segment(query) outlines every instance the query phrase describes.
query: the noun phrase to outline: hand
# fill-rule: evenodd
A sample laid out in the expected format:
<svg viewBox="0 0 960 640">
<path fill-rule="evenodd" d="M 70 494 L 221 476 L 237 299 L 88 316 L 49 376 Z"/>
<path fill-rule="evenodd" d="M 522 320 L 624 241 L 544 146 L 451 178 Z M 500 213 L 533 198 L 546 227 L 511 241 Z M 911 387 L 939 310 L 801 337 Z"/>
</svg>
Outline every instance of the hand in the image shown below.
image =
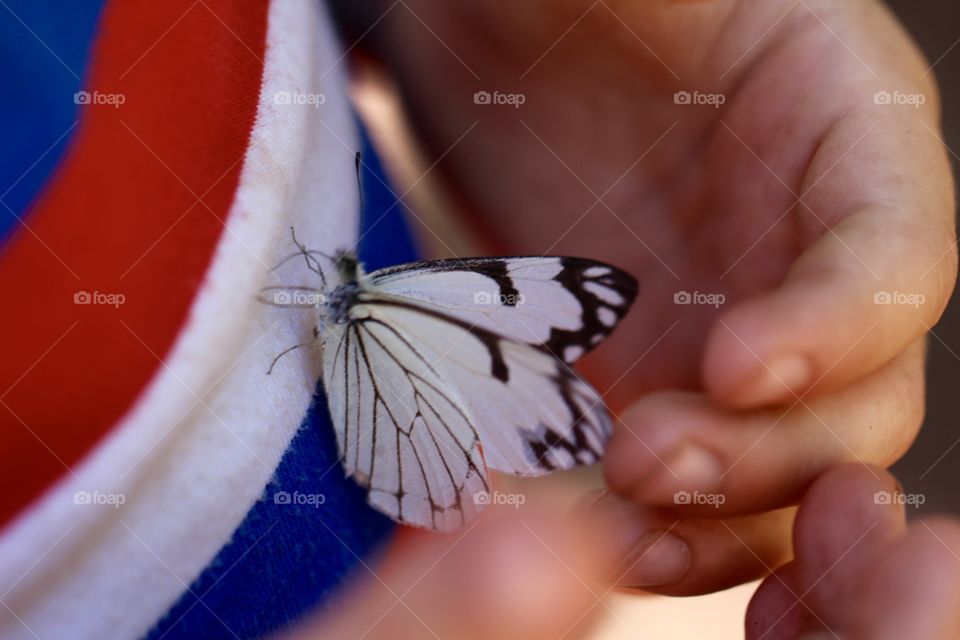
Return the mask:
<svg viewBox="0 0 960 640">
<path fill-rule="evenodd" d="M 924 335 L 942 312 L 956 278 L 952 181 L 938 130 L 938 95 L 927 64 L 880 2 L 677 0 L 461 4 L 432 0 L 412 0 L 393 8 L 363 40 L 388 66 L 399 85 L 417 132 L 452 188 L 486 229 L 492 246 L 506 253 L 568 253 L 603 258 L 633 272 L 641 280 L 642 294 L 623 328 L 585 365 L 614 409 L 631 404 L 609 449 L 605 476 L 616 491 L 644 504 L 667 508 L 653 534 L 672 527 L 673 550 L 631 583 L 669 593 L 701 593 L 757 577 L 789 558 L 790 507 L 819 474 L 845 460 L 887 467 L 910 446 L 922 421 Z M 360 34 L 392 5 L 367 1 L 343 9 Z M 472 103 L 477 90 L 523 95 L 522 106 Z M 678 490 L 724 497 L 723 505 L 675 505 Z M 674 303 L 677 292 L 705 292 L 717 306 Z M 678 104 L 677 91 L 690 91 L 692 104 Z"/>
</svg>

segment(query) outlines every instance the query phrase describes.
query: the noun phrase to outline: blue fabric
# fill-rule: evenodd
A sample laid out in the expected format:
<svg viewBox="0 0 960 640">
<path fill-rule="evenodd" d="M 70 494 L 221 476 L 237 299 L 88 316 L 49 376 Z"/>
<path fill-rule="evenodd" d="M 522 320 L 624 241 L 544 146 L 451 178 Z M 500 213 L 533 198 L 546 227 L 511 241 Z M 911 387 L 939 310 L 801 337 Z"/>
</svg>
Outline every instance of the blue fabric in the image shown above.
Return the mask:
<svg viewBox="0 0 960 640">
<path fill-rule="evenodd" d="M 56 2 L 33 0 L 6 0 L 0 7 L 0 84 L 4 91 L 0 101 L 0 138 L 2 145 L 0 156 L 0 224 L 0 242 L 19 225 L 15 216 L 23 217 L 57 167 L 76 129 L 70 129 L 77 120 L 79 106 L 73 102 L 73 94 L 80 89 L 97 23 L 104 4 L 104 0 L 85 0 L 78 2 Z"/>
<path fill-rule="evenodd" d="M 364 169 L 361 173 L 362 190 L 365 202 L 364 206 L 365 210 L 361 213 L 361 232 L 358 252 L 365 269 L 368 273 L 381 268 L 409 262 L 418 259 L 419 250 L 415 247 L 406 218 L 401 214 L 404 204 L 396 199 L 396 195 L 389 184 L 379 157 L 371 145 L 368 136 L 363 132 L 364 155 L 363 160 Z"/>
<path fill-rule="evenodd" d="M 256 504 L 229 543 L 180 600 L 148 635 L 149 640 L 215 639 L 253 638 L 267 634 L 316 606 L 358 565 L 358 558 L 367 554 L 392 531 L 392 522 L 367 506 L 364 493 L 353 481 L 345 478 L 338 460 L 335 438 L 322 388 L 319 384 L 315 403 L 276 472 L 275 481 L 267 489 L 264 499 Z M 362 186 L 366 207 L 362 222 L 360 256 L 369 270 L 417 259 L 411 237 L 393 193 L 385 185 L 386 180 L 378 157 L 365 136 Z M 275 504 L 276 496 L 279 491 L 304 496 L 324 495 L 325 502 L 320 506 Z"/>
</svg>

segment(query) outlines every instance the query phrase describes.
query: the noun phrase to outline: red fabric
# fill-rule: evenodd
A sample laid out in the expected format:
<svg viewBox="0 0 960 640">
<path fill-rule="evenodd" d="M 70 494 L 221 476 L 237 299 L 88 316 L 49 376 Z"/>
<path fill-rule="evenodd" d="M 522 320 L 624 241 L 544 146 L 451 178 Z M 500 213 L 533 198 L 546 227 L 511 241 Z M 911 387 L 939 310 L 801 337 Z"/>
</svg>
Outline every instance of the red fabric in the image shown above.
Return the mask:
<svg viewBox="0 0 960 640">
<path fill-rule="evenodd" d="M 123 105 L 91 104 L 79 107 L 81 122 L 68 157 L 45 193 L 26 220 L 33 233 L 21 227 L 0 255 L 0 333 L 5 341 L 0 367 L 0 523 L 5 523 L 80 460 L 126 412 L 160 368 L 188 314 L 189 307 L 211 259 L 236 188 L 256 111 L 266 45 L 267 3 L 262 2 L 114 0 L 104 12 L 87 84 L 88 91 L 124 95 Z M 76 291 L 123 294 L 126 302 L 119 307 L 74 304 Z"/>
</svg>

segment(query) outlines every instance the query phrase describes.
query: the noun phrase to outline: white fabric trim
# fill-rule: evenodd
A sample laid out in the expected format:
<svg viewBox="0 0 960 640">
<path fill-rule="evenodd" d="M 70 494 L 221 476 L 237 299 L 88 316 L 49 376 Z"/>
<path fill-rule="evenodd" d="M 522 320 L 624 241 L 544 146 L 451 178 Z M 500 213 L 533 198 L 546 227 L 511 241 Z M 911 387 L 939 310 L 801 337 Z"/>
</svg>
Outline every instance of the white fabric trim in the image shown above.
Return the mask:
<svg viewBox="0 0 960 640">
<path fill-rule="evenodd" d="M 267 270 L 293 251 L 288 226 L 295 225 L 300 241 L 327 252 L 353 245 L 357 221 L 357 202 L 352 152 L 360 147 L 348 101 L 342 51 L 322 2 L 275 0 L 270 5 L 264 77 L 257 114 L 238 189 L 211 266 L 170 355 L 130 412 L 89 456 L 10 527 L 0 545 L 0 634 L 2 638 L 126 639 L 140 637 L 166 612 L 227 542 L 267 484 L 308 409 L 319 373 L 319 354 L 303 348 L 283 358 L 271 376 L 264 375 L 273 357 L 285 348 L 309 337 L 316 320 L 311 311 L 269 307 L 256 301 L 263 285 L 316 283 L 299 260 L 272 274 Z M 124 496 L 122 506 L 74 504 L 77 491 Z M 277 92 L 324 95 L 324 104 L 277 104 Z"/>
</svg>

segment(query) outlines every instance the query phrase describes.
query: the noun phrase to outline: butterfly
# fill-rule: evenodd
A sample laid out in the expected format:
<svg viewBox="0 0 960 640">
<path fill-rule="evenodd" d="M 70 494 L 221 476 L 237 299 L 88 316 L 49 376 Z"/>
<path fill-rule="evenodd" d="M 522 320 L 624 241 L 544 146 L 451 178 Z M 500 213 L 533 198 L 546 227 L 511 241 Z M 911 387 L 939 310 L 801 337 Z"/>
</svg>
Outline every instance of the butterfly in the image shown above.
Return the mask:
<svg viewBox="0 0 960 640">
<path fill-rule="evenodd" d="M 319 312 L 314 337 L 323 349 L 322 377 L 344 471 L 366 490 L 369 504 L 399 522 L 433 530 L 454 531 L 474 519 L 490 500 L 491 487 L 488 469 L 530 477 L 598 462 L 613 428 L 600 395 L 569 366 L 605 339 L 624 317 L 639 291 L 636 279 L 620 269 L 598 261 L 567 257 L 485 257 L 427 260 L 366 272 L 354 253 L 345 250 L 331 256 L 302 246 L 290 230 L 307 267 L 321 277 L 322 289 L 308 288 L 316 297 L 305 305 Z M 337 283 L 330 287 L 318 256 L 326 257 L 335 268 Z"/>
</svg>

